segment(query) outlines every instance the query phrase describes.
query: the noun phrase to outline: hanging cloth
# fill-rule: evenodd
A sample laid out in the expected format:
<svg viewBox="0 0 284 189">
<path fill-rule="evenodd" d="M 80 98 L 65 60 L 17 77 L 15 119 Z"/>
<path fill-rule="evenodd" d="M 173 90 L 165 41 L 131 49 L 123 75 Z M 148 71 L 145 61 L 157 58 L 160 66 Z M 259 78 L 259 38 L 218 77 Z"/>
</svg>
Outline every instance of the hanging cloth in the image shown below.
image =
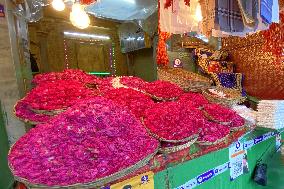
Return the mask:
<svg viewBox="0 0 284 189">
<path fill-rule="evenodd" d="M 266 22 L 267 24 L 271 24 L 272 22 L 272 12 L 273 0 L 260 0 L 260 13 L 261 17 L 265 23 Z"/>
<path fill-rule="evenodd" d="M 244 24 L 246 27 L 254 29 L 257 24 L 258 20 L 257 18 L 258 6 L 258 0 L 237 0 L 239 5 L 240 9 Z"/>
<path fill-rule="evenodd" d="M 215 25 L 215 29 L 227 32 L 242 32 L 244 29 L 244 24 L 242 18 L 242 16 L 237 0 L 216 0 L 216 10 Z"/>
</svg>

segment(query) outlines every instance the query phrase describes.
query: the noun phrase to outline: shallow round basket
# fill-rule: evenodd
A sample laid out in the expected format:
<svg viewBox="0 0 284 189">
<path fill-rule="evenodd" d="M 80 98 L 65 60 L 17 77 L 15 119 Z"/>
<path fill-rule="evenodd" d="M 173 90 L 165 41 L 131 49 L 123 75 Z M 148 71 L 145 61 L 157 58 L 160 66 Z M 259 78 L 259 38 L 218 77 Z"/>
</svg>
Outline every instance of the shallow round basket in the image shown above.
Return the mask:
<svg viewBox="0 0 284 189">
<path fill-rule="evenodd" d="M 241 94 L 238 90 L 232 89 L 228 89 L 221 87 L 220 87 L 213 88 L 223 92 L 224 93 L 230 96 L 229 98 L 225 98 L 219 97 L 216 95 L 215 95 L 208 91 L 208 89 L 202 91 L 202 94 L 211 102 L 219 104 L 226 106 L 230 106 L 229 107 L 242 103 L 246 100 L 246 98 L 241 96 Z"/>
<path fill-rule="evenodd" d="M 249 127 L 250 125 L 250 124 L 246 119 L 244 125 L 237 127 L 230 127 L 230 131 L 233 132 L 245 129 Z"/>
<path fill-rule="evenodd" d="M 25 123 L 32 125 L 36 125 L 41 123 L 42 122 L 37 122 L 29 120 L 30 119 L 25 119 L 21 118 L 16 115 L 16 108 L 15 110 L 16 105 L 20 102 L 18 100 L 17 103 L 14 105 L 13 110 L 13 114 L 16 118 Z"/>
<path fill-rule="evenodd" d="M 214 142 L 200 141 L 197 140 L 196 143 L 202 146 L 206 146 L 217 145 L 217 144 L 225 142 L 228 138 L 229 137 L 229 133 L 228 135 L 220 139 L 219 139 Z"/>
<path fill-rule="evenodd" d="M 180 87 L 185 91 L 199 92 L 211 86 L 211 81 L 205 77 L 201 76 L 201 75 L 178 68 L 158 68 L 158 76 L 159 80 L 168 81 L 176 84 Z"/>
<path fill-rule="evenodd" d="M 196 137 L 189 141 L 184 144 L 171 147 L 167 147 L 161 148 L 160 147 L 159 152 L 164 153 L 172 153 L 185 149 L 189 147 L 197 141 L 198 137 Z"/>
<path fill-rule="evenodd" d="M 209 120 L 216 123 L 223 125 L 229 125 L 232 123 L 230 122 L 222 122 L 215 119 L 205 110 L 202 108 L 199 109 L 203 112 L 203 115 Z"/>
<path fill-rule="evenodd" d="M 132 173 L 140 168 L 144 166 L 155 156 L 158 151 L 159 147 L 154 151 L 154 152 L 135 164 L 122 170 L 103 178 L 98 179 L 95 181 L 87 183 L 77 183 L 72 185 L 60 186 L 49 186 L 38 184 L 30 183 L 28 180 L 14 175 L 15 180 L 20 182 L 24 184 L 29 188 L 36 188 L 55 189 L 63 189 L 61 188 L 72 189 L 91 188 L 99 188 L 107 184 L 115 181 L 127 175 Z M 8 165 L 12 173 L 14 173 L 14 171 L 11 166 L 10 164 Z"/>
<path fill-rule="evenodd" d="M 188 137 L 180 140 L 171 140 L 163 138 L 152 132 L 147 128 L 144 122 L 144 120 L 145 119 L 141 118 L 141 122 L 142 124 L 145 128 L 149 134 L 158 140 L 163 142 L 174 143 L 187 142 L 192 140 L 196 138 L 198 138 L 199 134 L 201 132 L 201 128 L 199 131 L 199 132 Z"/>
</svg>

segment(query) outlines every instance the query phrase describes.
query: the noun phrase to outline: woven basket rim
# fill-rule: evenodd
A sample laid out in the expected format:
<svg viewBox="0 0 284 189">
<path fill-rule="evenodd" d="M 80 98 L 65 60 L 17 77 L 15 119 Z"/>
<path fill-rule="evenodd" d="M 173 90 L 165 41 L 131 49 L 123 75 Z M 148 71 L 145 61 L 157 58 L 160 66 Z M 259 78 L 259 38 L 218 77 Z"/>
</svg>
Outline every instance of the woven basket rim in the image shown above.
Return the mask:
<svg viewBox="0 0 284 189">
<path fill-rule="evenodd" d="M 160 145 L 160 143 L 158 146 L 152 154 L 150 154 L 143 159 L 133 165 L 121 170 L 106 177 L 100 178 L 93 182 L 83 183 L 76 183 L 71 185 L 61 186 L 50 186 L 30 183 L 28 180 L 14 175 L 14 179 L 20 182 L 21 182 L 27 186 L 33 188 L 33 187 L 37 188 L 54 189 L 66 188 L 71 189 L 86 188 L 90 188 L 99 187 L 119 179 L 133 172 L 146 165 L 157 153 L 159 149 Z M 13 174 L 14 172 L 11 165 L 8 161 L 8 166 L 10 169 Z M 13 144 L 9 150 L 8 154 L 10 154 Z"/>
<path fill-rule="evenodd" d="M 19 120 L 23 122 L 28 124 L 35 125 L 40 124 L 45 122 L 38 122 L 27 119 L 25 119 L 21 118 L 16 115 L 16 107 L 18 103 L 21 103 L 19 102 L 23 99 L 21 99 L 17 101 L 13 108 L 13 116 Z"/>
<path fill-rule="evenodd" d="M 198 137 L 196 137 L 184 144 L 171 147 L 160 148 L 159 151 L 159 152 L 164 153 L 173 153 L 187 148 L 194 144 L 198 139 Z"/>
<path fill-rule="evenodd" d="M 217 140 L 214 142 L 200 141 L 197 140 L 196 143 L 198 143 L 200 145 L 204 146 L 215 145 L 223 142 L 227 140 L 225 139 L 228 139 L 230 135 L 231 134 L 228 134 L 222 138 Z"/>
</svg>

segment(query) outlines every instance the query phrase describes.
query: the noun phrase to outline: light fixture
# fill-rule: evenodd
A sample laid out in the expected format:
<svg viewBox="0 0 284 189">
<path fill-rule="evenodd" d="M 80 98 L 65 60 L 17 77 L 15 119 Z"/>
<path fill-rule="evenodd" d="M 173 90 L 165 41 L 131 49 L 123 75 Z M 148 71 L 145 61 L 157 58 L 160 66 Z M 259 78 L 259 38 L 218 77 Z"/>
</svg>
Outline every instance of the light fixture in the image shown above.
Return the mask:
<svg viewBox="0 0 284 189">
<path fill-rule="evenodd" d="M 196 16 L 195 14 L 196 19 L 198 22 L 202 21 L 203 17 L 202 18 L 202 13 L 200 4 L 198 2 L 196 9 Z"/>
<path fill-rule="evenodd" d="M 90 34 L 82 33 L 72 32 L 64 31 L 64 36 L 72 38 L 76 38 L 87 39 L 93 40 L 97 39 L 102 40 L 109 40 L 110 38 L 111 37 L 102 35 Z"/>
<path fill-rule="evenodd" d="M 87 28 L 90 24 L 90 19 L 88 15 L 83 9 L 82 5 L 81 5 L 78 3 L 74 3 L 72 6 L 72 10 L 70 14 L 70 20 L 73 25 L 78 28 L 83 29 Z"/>
<path fill-rule="evenodd" d="M 135 0 L 123 0 L 129 3 L 134 4 L 136 3 Z"/>
<path fill-rule="evenodd" d="M 63 1 L 64 0 L 53 0 L 52 3 L 51 2 L 53 8 L 58 11 L 63 11 L 65 9 L 65 5 Z"/>
</svg>

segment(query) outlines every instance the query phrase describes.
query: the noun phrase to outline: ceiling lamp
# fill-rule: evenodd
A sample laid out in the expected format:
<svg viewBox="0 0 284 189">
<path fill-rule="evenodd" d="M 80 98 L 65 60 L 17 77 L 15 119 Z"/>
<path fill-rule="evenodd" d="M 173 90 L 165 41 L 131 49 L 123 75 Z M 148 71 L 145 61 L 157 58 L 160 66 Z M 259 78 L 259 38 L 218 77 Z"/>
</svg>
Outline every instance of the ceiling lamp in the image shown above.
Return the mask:
<svg viewBox="0 0 284 189">
<path fill-rule="evenodd" d="M 203 17 L 202 18 L 202 13 L 200 4 L 198 2 L 196 9 L 196 14 L 195 12 L 196 16 L 195 14 L 196 19 L 198 22 L 202 21 Z"/>
<path fill-rule="evenodd" d="M 52 6 L 55 10 L 59 11 L 63 11 L 65 9 L 65 5 L 63 1 L 64 0 L 53 0 L 52 2 Z"/>
<path fill-rule="evenodd" d="M 73 4 L 71 13 L 70 14 L 70 20 L 73 25 L 78 28 L 83 29 L 87 28 L 90 24 L 90 19 L 87 13 L 83 10 L 83 6 L 81 4 L 77 3 Z"/>
</svg>

